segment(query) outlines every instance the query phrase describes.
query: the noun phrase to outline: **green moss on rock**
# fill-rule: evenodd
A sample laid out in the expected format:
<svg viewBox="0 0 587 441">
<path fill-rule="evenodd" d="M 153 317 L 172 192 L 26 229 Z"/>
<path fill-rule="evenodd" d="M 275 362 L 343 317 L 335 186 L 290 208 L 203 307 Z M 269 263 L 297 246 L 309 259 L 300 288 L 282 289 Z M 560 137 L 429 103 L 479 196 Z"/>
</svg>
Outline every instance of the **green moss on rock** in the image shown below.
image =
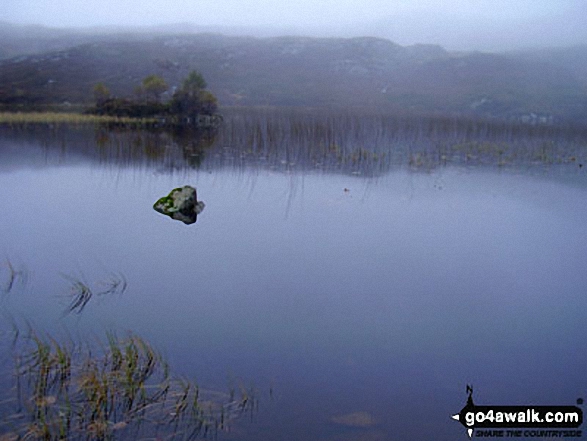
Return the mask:
<svg viewBox="0 0 587 441">
<path fill-rule="evenodd" d="M 173 189 L 168 195 L 157 200 L 153 206 L 154 210 L 162 214 L 169 216 L 174 219 L 179 220 L 187 224 L 195 223 L 197 219 L 197 215 L 201 213 L 205 205 L 202 201 L 197 201 L 197 193 L 195 187 L 187 186 Z"/>
</svg>

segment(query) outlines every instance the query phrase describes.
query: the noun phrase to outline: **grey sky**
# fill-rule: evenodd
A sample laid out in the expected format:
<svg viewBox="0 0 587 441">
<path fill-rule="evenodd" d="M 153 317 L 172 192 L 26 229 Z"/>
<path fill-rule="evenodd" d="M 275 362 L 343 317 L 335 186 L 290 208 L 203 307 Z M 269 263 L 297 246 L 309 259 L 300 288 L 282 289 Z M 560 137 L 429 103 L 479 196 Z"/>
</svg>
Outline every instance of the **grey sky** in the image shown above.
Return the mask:
<svg viewBox="0 0 587 441">
<path fill-rule="evenodd" d="M 324 36 L 356 36 L 370 35 L 388 38 L 401 44 L 434 43 L 453 49 L 500 49 L 533 46 L 548 46 L 587 43 L 587 26 L 583 23 L 587 17 L 587 0 L 312 0 L 281 1 L 269 0 L 177 0 L 170 2 L 141 0 L 0 0 L 0 20 L 16 23 L 42 24 L 55 27 L 121 25 L 153 25 L 179 23 L 192 23 L 197 25 L 227 28 L 237 27 L 242 31 L 278 34 L 289 33 Z"/>
</svg>

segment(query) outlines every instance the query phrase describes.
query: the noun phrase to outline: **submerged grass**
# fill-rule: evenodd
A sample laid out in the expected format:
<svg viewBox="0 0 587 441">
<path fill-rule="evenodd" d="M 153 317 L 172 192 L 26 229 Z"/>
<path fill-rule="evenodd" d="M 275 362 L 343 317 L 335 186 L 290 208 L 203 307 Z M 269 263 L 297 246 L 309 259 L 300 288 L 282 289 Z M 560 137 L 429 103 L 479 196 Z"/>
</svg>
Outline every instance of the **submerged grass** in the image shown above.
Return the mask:
<svg viewBox="0 0 587 441">
<path fill-rule="evenodd" d="M 132 334 L 122 339 L 114 333 L 107 333 L 107 341 L 98 350 L 71 343 L 61 343 L 49 336 L 42 336 L 31 330 L 15 356 L 15 373 L 14 400 L 0 402 L 0 415 L 10 415 L 0 422 L 0 430 L 10 439 L 35 439 L 50 440 L 73 439 L 138 439 L 146 436 L 159 439 L 194 439 L 200 436 L 217 435 L 219 431 L 228 429 L 230 422 L 240 415 L 256 409 L 256 399 L 252 389 L 241 388 L 239 399 L 233 394 L 211 394 L 201 390 L 196 384 L 187 380 L 171 378 L 168 363 L 142 338 Z M 10 413 L 7 407 L 14 409 Z"/>
</svg>

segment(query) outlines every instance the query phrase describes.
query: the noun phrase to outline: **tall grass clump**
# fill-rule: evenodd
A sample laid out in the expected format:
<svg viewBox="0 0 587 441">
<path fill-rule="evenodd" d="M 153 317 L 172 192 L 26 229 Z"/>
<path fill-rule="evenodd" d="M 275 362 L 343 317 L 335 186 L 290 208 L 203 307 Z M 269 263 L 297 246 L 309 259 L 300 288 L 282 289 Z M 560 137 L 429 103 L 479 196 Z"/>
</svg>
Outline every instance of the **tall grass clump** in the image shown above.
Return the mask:
<svg viewBox="0 0 587 441">
<path fill-rule="evenodd" d="M 208 435 L 216 435 L 227 428 L 232 420 L 255 407 L 254 394 L 249 390 L 243 390 L 239 399 L 232 394 L 211 393 L 202 390 L 193 382 L 172 377 L 168 365 L 159 353 L 146 341 L 133 334 L 121 339 L 115 333 L 108 333 L 106 341 L 97 348 L 86 347 L 72 342 L 61 343 L 53 338 L 30 331 L 28 336 L 22 337 L 15 355 L 13 399 L 0 400 L 0 415 L 5 415 L 0 422 L 0 431 L 10 439 L 72 440 L 83 439 L 138 439 L 144 437 L 159 439 L 192 439 Z"/>
</svg>

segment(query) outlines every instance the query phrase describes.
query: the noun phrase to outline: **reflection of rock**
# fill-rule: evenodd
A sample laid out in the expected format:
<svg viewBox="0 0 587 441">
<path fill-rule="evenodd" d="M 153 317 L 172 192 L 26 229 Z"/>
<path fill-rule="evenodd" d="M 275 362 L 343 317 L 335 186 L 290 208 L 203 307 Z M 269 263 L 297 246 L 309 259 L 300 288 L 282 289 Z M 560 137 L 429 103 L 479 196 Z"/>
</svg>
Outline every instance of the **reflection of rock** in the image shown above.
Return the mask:
<svg viewBox="0 0 587 441">
<path fill-rule="evenodd" d="M 375 420 L 371 414 L 367 412 L 362 411 L 333 417 L 330 419 L 334 423 L 352 427 L 368 427 L 372 426 L 376 424 Z"/>
<path fill-rule="evenodd" d="M 161 198 L 152 206 L 158 212 L 169 216 L 174 219 L 179 220 L 187 224 L 195 223 L 197 219 L 197 215 L 203 211 L 205 204 L 201 201 L 197 201 L 197 196 L 196 189 L 190 186 L 185 186 L 182 188 L 177 188 L 172 190 L 169 195 Z"/>
<path fill-rule="evenodd" d="M 389 441 L 389 435 L 383 431 L 379 430 L 365 429 L 361 429 L 358 431 L 352 429 L 350 433 L 348 432 L 339 432 L 334 434 L 334 436 L 325 439 L 325 441 Z"/>
</svg>

